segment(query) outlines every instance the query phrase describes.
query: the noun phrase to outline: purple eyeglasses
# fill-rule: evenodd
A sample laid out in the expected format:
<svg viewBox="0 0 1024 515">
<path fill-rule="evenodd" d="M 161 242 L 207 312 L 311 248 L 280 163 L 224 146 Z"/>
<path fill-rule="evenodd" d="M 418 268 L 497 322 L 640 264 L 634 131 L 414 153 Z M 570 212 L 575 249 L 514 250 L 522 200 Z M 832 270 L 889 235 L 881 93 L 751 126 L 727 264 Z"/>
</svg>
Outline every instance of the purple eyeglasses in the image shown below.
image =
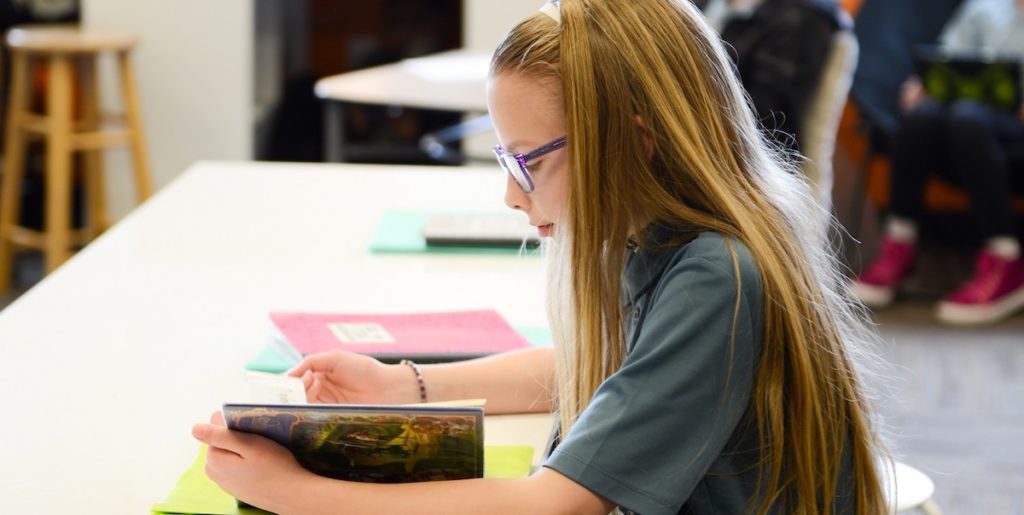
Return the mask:
<svg viewBox="0 0 1024 515">
<path fill-rule="evenodd" d="M 513 154 L 507 151 L 500 145 L 496 145 L 493 149 L 497 159 L 502 168 L 512 176 L 520 187 L 526 193 L 532 193 L 535 189 L 534 184 L 530 173 L 527 166 L 529 162 L 549 153 L 564 147 L 566 143 L 566 136 L 563 136 L 530 152 L 523 154 Z"/>
</svg>

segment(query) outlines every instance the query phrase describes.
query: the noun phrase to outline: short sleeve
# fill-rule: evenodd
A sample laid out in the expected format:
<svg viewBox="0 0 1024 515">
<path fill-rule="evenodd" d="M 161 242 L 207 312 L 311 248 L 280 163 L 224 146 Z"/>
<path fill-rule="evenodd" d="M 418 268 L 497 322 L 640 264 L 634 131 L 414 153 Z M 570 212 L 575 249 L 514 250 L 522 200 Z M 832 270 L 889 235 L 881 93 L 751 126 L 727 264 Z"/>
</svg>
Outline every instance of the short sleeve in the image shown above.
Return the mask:
<svg viewBox="0 0 1024 515">
<path fill-rule="evenodd" d="M 737 303 L 737 279 L 729 254 L 723 251 L 724 258 L 684 257 L 669 265 L 650 297 L 647 312 L 637 329 L 636 343 L 620 369 L 603 383 L 577 423 L 545 464 L 625 509 L 646 515 L 669 515 L 677 513 L 722 452 L 747 409 L 762 337 L 760 323 L 761 298 L 759 277 L 748 254 L 741 256 L 741 288 L 734 332 L 733 327 Z"/>
</svg>

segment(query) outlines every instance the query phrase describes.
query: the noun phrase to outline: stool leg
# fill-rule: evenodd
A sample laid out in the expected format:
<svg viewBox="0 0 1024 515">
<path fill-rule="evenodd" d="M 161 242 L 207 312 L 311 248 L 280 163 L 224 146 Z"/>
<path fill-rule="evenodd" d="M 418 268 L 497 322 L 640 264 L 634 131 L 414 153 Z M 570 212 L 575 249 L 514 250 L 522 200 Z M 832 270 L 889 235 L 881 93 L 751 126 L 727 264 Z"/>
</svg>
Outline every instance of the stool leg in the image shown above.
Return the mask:
<svg viewBox="0 0 1024 515">
<path fill-rule="evenodd" d="M 70 140 L 72 120 L 71 103 L 71 87 L 70 58 L 66 55 L 57 55 L 50 58 L 48 84 L 46 191 L 46 270 L 49 274 L 70 257 L 71 170 L 71 149 Z"/>
<path fill-rule="evenodd" d="M 21 202 L 21 189 L 24 172 L 26 148 L 25 134 L 20 126 L 22 113 L 28 109 L 28 93 L 29 71 L 28 56 L 21 51 L 12 51 L 12 74 L 6 126 L 3 182 L 0 188 L 0 291 L 7 290 L 10 286 L 13 273 L 13 265 L 14 251 L 11 236 L 16 225 Z"/>
<path fill-rule="evenodd" d="M 103 164 L 101 150 L 95 149 L 88 149 L 81 152 L 85 177 L 88 203 L 87 212 L 87 228 L 89 240 L 94 238 L 109 227 L 103 177 Z M 99 94 L 96 70 L 96 57 L 90 56 L 80 57 L 79 66 L 82 99 L 84 130 L 88 132 L 95 132 L 101 129 Z"/>
<path fill-rule="evenodd" d="M 136 179 L 136 187 L 138 202 L 144 202 L 152 193 L 153 188 L 148 163 L 148 155 L 145 147 L 140 104 L 137 86 L 132 63 L 128 52 L 120 52 L 117 56 L 121 79 L 126 115 Z"/>
</svg>

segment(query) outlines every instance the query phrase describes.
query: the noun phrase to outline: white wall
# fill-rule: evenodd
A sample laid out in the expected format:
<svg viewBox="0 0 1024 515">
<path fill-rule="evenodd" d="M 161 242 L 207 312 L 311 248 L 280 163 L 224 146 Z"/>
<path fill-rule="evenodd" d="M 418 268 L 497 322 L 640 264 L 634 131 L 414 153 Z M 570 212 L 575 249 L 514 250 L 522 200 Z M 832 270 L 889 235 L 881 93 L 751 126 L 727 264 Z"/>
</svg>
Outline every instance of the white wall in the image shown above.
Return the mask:
<svg viewBox="0 0 1024 515">
<path fill-rule="evenodd" d="M 160 188 L 194 162 L 201 159 L 252 159 L 255 115 L 254 102 L 254 31 L 256 4 L 265 0 L 82 0 L 83 24 L 88 27 L 132 30 L 141 35 L 141 42 L 135 57 L 141 93 L 143 116 L 155 185 Z M 508 29 L 541 6 L 544 0 L 464 0 L 464 43 L 467 48 L 490 53 Z M 134 192 L 127 150 L 107 151 L 107 186 L 112 217 L 120 218 L 134 206 Z M 105 63 L 104 100 L 110 110 L 119 109 L 116 83 L 109 63 Z M 484 154 L 493 142 L 493 136 L 483 135 L 480 146 Z"/>
<path fill-rule="evenodd" d="M 506 0 L 502 1 L 486 0 L 463 0 L 464 13 L 463 46 L 473 51 L 491 54 L 507 31 L 520 21 L 538 10 L 543 4 L 545 0 Z M 490 162 L 492 155 L 489 149 L 496 143 L 493 131 L 466 138 L 463 144 L 464 152 L 476 159 L 484 159 Z"/>
<path fill-rule="evenodd" d="M 158 188 L 166 184 L 193 162 L 202 159 L 250 159 L 253 146 L 253 1 L 246 0 L 82 0 L 83 24 L 88 27 L 133 30 L 141 36 L 141 43 L 134 56 L 140 89 L 142 112 L 154 181 Z M 107 151 L 107 186 L 112 217 L 118 218 L 134 207 L 134 193 L 127 150 Z M 117 83 L 114 79 L 112 63 L 104 63 L 103 98 L 108 110 L 120 110 Z"/>
<path fill-rule="evenodd" d="M 529 15 L 535 12 L 543 5 L 545 0 L 506 0 L 502 1 L 488 0 L 464 0 L 464 26 L 463 35 L 464 47 L 475 51 L 490 52 L 494 50 L 500 40 L 511 27 Z"/>
</svg>

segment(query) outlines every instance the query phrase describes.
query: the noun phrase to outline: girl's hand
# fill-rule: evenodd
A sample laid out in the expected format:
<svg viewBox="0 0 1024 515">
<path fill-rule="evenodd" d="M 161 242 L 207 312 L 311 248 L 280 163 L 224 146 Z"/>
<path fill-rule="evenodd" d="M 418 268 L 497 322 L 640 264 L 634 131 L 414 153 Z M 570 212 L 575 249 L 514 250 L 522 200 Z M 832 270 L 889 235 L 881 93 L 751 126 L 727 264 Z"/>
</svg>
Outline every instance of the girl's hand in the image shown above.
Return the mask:
<svg viewBox="0 0 1024 515">
<path fill-rule="evenodd" d="M 221 413 L 212 414 L 210 424 L 196 424 L 191 431 L 195 438 L 209 446 L 205 470 L 208 477 L 233 496 L 249 504 L 276 512 L 286 511 L 286 507 L 294 505 L 286 497 L 301 491 L 298 487 L 302 481 L 318 477 L 302 467 L 288 450 L 269 439 L 256 435 L 230 430 L 225 426 Z"/>
<path fill-rule="evenodd" d="M 420 399 L 416 376 L 410 368 L 402 365 L 387 365 L 367 356 L 339 351 L 309 355 L 287 374 L 303 379 L 308 401 L 316 403 L 375 404 L 390 404 L 417 403 Z"/>
<path fill-rule="evenodd" d="M 915 76 L 911 76 L 902 84 L 900 92 L 900 106 L 903 112 L 910 112 L 920 105 L 927 97 L 927 95 L 919 78 Z"/>
</svg>

